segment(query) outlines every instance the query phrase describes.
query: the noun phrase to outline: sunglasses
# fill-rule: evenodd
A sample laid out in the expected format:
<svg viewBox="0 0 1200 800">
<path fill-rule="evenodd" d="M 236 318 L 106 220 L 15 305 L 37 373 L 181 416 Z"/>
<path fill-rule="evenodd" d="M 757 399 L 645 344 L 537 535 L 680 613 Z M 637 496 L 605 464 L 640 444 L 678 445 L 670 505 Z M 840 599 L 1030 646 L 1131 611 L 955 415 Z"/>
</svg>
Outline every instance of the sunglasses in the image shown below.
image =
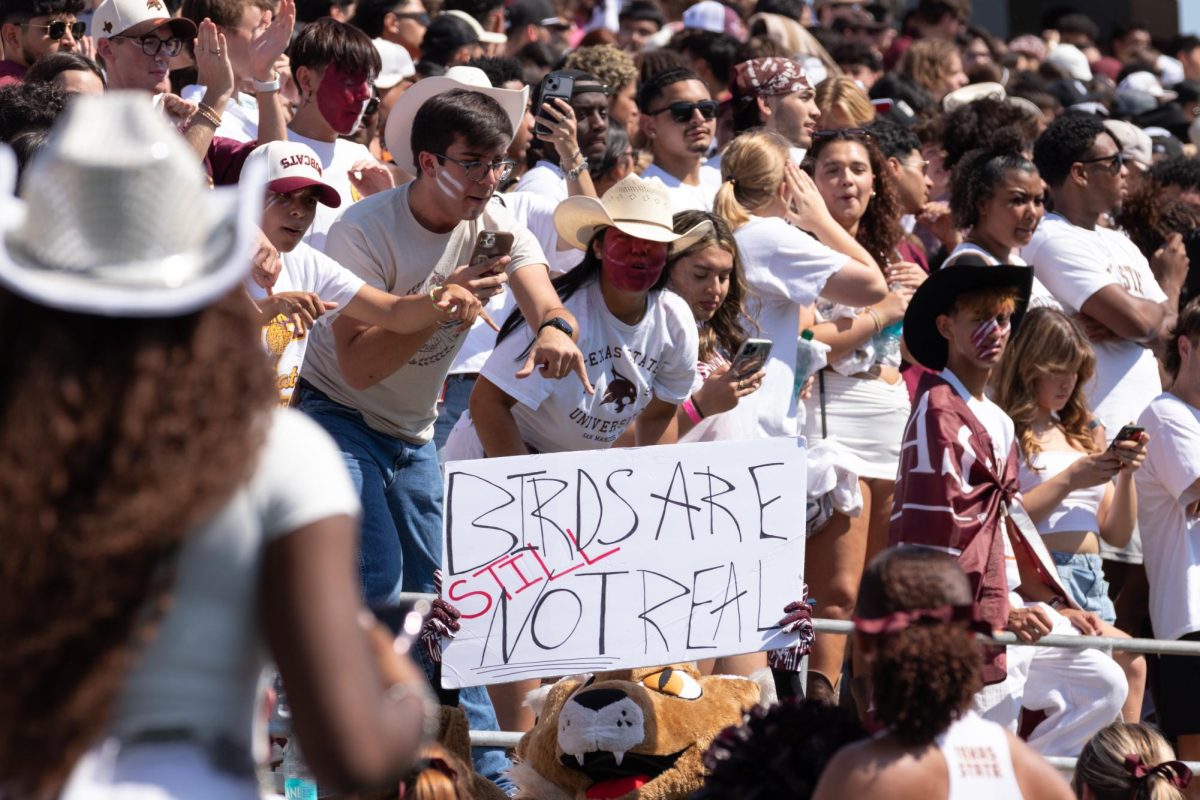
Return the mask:
<svg viewBox="0 0 1200 800">
<path fill-rule="evenodd" d="M 1109 173 L 1114 175 L 1118 174 L 1125 163 L 1125 159 L 1122 152 L 1118 152 L 1110 156 L 1081 160 L 1077 163 L 1088 164 L 1097 164 L 1110 161 L 1113 163 L 1106 169 Z"/>
<path fill-rule="evenodd" d="M 381 103 L 381 98 L 375 93 L 367 102 L 364 108 L 363 117 L 368 117 L 376 113 L 378 110 Z"/>
<path fill-rule="evenodd" d="M 66 34 L 68 30 L 71 32 L 72 38 L 77 40 L 84 36 L 87 26 L 85 22 L 81 21 L 69 23 L 64 20 L 53 20 L 47 25 L 40 25 L 29 23 L 25 23 L 23 27 L 42 29 L 46 30 L 48 38 L 55 41 L 62 39 Z"/>
<path fill-rule="evenodd" d="M 813 139 L 823 139 L 847 137 L 856 137 L 871 138 L 872 134 L 870 131 L 864 128 L 850 128 L 846 129 L 831 129 L 817 130 L 812 133 Z"/>
<path fill-rule="evenodd" d="M 406 19 L 415 21 L 422 26 L 427 27 L 431 24 L 431 16 L 426 12 L 392 12 L 393 16 L 398 19 Z"/>
<path fill-rule="evenodd" d="M 665 112 L 669 112 L 675 122 L 683 124 L 691 120 L 698 109 L 704 120 L 713 120 L 716 116 L 718 108 L 718 102 L 711 100 L 695 102 L 689 102 L 683 101 L 672 103 L 666 107 L 653 112 L 647 112 L 651 116 L 656 116 Z"/>
<path fill-rule="evenodd" d="M 153 35 L 136 38 L 119 35 L 109 38 L 114 39 L 124 39 L 137 42 L 144 55 L 153 56 L 158 55 L 160 51 L 164 51 L 168 57 L 175 57 L 181 52 L 184 40 L 174 37 L 163 39 Z"/>
</svg>

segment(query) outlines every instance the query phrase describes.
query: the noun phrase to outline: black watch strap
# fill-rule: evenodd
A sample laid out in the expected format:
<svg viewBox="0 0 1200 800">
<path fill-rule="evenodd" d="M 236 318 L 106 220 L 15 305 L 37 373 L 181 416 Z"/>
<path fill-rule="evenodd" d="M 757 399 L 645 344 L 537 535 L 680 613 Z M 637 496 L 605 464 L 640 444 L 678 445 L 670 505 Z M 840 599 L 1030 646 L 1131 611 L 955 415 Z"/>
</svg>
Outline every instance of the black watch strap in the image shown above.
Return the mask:
<svg viewBox="0 0 1200 800">
<path fill-rule="evenodd" d="M 564 319 L 560 317 L 554 317 L 541 323 L 538 330 L 539 335 L 544 328 L 551 327 L 563 333 L 572 338 L 574 337 L 574 328 Z"/>
</svg>

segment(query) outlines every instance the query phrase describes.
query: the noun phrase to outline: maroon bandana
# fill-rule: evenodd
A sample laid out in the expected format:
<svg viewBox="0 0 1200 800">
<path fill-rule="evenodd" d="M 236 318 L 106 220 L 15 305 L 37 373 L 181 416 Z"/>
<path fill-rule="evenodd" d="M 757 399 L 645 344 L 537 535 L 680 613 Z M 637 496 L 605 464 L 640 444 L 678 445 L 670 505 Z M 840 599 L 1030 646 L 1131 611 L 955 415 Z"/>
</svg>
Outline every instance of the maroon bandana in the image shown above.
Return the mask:
<svg viewBox="0 0 1200 800">
<path fill-rule="evenodd" d="M 791 59 L 782 57 L 765 57 L 742 62 L 735 67 L 735 93 L 740 97 L 764 97 L 784 95 L 803 90 L 811 90 L 812 86 L 803 67 L 797 62 Z"/>
</svg>

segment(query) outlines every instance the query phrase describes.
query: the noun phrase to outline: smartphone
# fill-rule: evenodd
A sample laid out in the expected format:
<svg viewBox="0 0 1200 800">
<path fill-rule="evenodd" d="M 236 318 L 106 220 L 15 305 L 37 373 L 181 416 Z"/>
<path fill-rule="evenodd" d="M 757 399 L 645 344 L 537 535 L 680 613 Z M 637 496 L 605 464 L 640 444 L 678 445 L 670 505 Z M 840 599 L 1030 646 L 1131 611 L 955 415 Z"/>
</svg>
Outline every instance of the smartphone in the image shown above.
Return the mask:
<svg viewBox="0 0 1200 800">
<path fill-rule="evenodd" d="M 759 371 L 763 368 L 772 348 L 771 340 L 750 338 L 743 342 L 734 358 L 730 368 L 733 373 L 740 378 L 749 376 Z"/>
<path fill-rule="evenodd" d="M 540 121 L 548 118 L 545 114 L 543 106 L 548 103 L 554 108 L 553 99 L 560 98 L 569 102 L 573 93 L 574 78 L 561 72 L 550 72 L 542 79 L 538 92 L 539 104 L 535 115 L 538 121 L 535 126 L 535 134 L 541 136 L 549 135 L 552 131 Z"/>
<path fill-rule="evenodd" d="M 419 634 L 425 618 L 431 608 L 430 603 L 424 600 L 402 601 L 394 605 L 372 605 L 371 610 L 375 617 L 383 624 L 397 637 L 405 637 L 412 641 Z"/>
<path fill-rule="evenodd" d="M 1118 441 L 1132 441 L 1137 439 L 1144 430 L 1144 428 L 1139 426 L 1127 424 L 1120 429 L 1110 445 L 1110 450 L 1115 446 Z"/>
<path fill-rule="evenodd" d="M 478 233 L 468 264 L 473 266 L 497 257 L 510 254 L 514 240 L 514 235 L 508 232 L 492 231 L 485 230 Z"/>
</svg>

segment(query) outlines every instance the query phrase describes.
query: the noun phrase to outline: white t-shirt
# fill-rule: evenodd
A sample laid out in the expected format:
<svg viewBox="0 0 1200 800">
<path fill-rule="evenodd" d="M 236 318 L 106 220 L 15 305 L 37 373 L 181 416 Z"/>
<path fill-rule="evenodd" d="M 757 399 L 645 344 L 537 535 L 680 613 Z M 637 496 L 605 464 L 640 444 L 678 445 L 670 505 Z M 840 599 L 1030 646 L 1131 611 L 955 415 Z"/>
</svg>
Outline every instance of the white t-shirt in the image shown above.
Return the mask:
<svg viewBox="0 0 1200 800">
<path fill-rule="evenodd" d="M 671 210 L 673 214 L 688 210 L 712 211 L 715 196 L 722 183 L 720 170 L 706 164 L 700 166 L 699 185 L 685 184 L 678 178 L 668 173 L 656 164 L 652 164 L 643 172 L 642 179 L 656 179 L 667 187 L 671 203 Z"/>
<path fill-rule="evenodd" d="M 953 266 L 959 257 L 965 254 L 977 255 L 989 265 L 1001 265 L 1001 262 L 984 249 L 972 242 L 964 241 L 954 248 L 941 267 Z M 1046 307 L 1062 310 L 1061 304 L 1045 286 L 1035 274 L 1028 308 Z M 1006 264 L 1010 266 L 1029 266 L 1019 255 L 1013 254 Z"/>
<path fill-rule="evenodd" d="M 535 193 L 555 201 L 565 200 L 569 195 L 564 172 L 560 167 L 546 160 L 539 160 L 535 166 L 527 171 L 514 186 L 511 193 L 528 192 Z"/>
<path fill-rule="evenodd" d="M 299 412 L 280 408 L 272 414 L 266 440 L 252 478 L 222 508 L 188 535 L 177 559 L 170 604 L 155 635 L 122 681 L 109 731 L 116 736 L 129 736 L 152 730 L 187 729 L 203 739 L 223 735 L 244 745 L 249 755 L 255 715 L 259 708 L 256 695 L 259 676 L 266 662 L 266 649 L 258 606 L 259 586 L 264 549 L 271 541 L 320 520 L 342 515 L 359 516 L 359 498 L 334 442 L 321 427 Z"/>
<path fill-rule="evenodd" d="M 479 218 L 463 221 L 447 234 L 429 231 L 415 219 L 408 205 L 411 182 L 395 189 L 373 195 L 351 206 L 331 228 L 325 250 L 329 256 L 375 288 L 401 296 L 427 293 L 468 261 L 479 230 L 509 231 L 515 236 L 507 273 L 511 274 L 528 265 L 546 265 L 546 260 L 535 238 L 498 203 L 488 203 Z M 437 397 L 450 367 L 466 336 L 451 321 L 441 327 L 407 364 L 367 389 L 356 390 L 344 383 L 330 326 L 318 326 L 311 335 L 302 376 L 337 402 L 361 411 L 369 428 L 421 445 L 432 439 Z"/>
<path fill-rule="evenodd" d="M 698 334 L 693 314 L 684 299 L 667 290 L 649 294 L 645 316 L 636 324 L 631 326 L 614 317 L 605 304 L 599 280 L 591 280 L 563 304 L 579 321 L 579 345 L 595 394 L 589 395 L 574 375 L 555 381 L 536 373 L 522 380 L 515 377 L 531 337 L 528 327 L 520 327 L 497 345 L 480 374 L 518 401 L 511 410 L 524 441 L 539 452 L 558 452 L 609 448 L 654 397 L 676 405 L 688 397 L 693 383 L 698 351 Z M 476 437 L 473 425 L 464 421 L 457 426 L 447 446 L 447 457 L 460 449 L 451 445 L 456 436 Z"/>
<path fill-rule="evenodd" d="M 1040 279 L 1061 304 L 1067 314 L 1077 313 L 1088 298 L 1109 285 L 1120 285 L 1133 296 L 1160 303 L 1168 299 L 1156 280 L 1145 257 L 1123 233 L 1100 227 L 1090 230 L 1074 226 L 1061 215 L 1048 214 L 1020 255 L 1034 266 Z M 1109 436 L 1113 436 L 1122 425 L 1136 418 L 1146 406 L 1162 389 L 1156 360 L 1151 350 L 1133 341 L 1118 339 L 1109 342 L 1093 343 L 1096 359 L 1096 374 L 1087 387 L 1088 398 L 1094 414 L 1106 424 Z"/>
<path fill-rule="evenodd" d="M 315 219 L 302 240 L 319 251 L 325 251 L 327 233 L 335 220 L 351 205 L 363 197 L 351 183 L 349 176 L 350 167 L 356 162 L 364 159 L 375 161 L 374 155 L 365 146 L 339 137 L 334 142 L 326 142 L 308 138 L 289 130 L 287 140 L 304 144 L 312 149 L 322 163 L 323 179 L 339 192 L 342 202 L 339 208 L 331 208 L 323 204 L 317 204 Z"/>
<path fill-rule="evenodd" d="M 1200 494 L 1187 491 L 1200 477 L 1200 410 L 1188 405 L 1171 393 L 1163 393 L 1150 403 L 1137 421 L 1150 436 L 1145 463 L 1135 474 L 1138 502 L 1138 522 L 1141 533 L 1145 566 L 1150 585 L 1149 609 L 1156 638 L 1172 640 L 1200 629 L 1200 517 L 1187 515 L 1187 506 L 1200 498 Z"/>
<path fill-rule="evenodd" d="M 280 254 L 283 268 L 273 288 L 274 293 L 297 291 L 315 292 L 322 300 L 337 303 L 336 307 L 327 312 L 317 320 L 317 326 L 325 326 L 331 323 L 355 296 L 364 284 L 363 280 L 323 254 L 301 242 L 290 252 Z M 281 405 L 288 405 L 298 379 L 308 341 L 307 334 L 298 330 L 295 324 L 284 314 L 280 314 L 263 327 L 263 344 L 273 361 Z M 259 301 L 266 296 L 266 291 L 249 280 L 246 287 L 253 298 Z"/>
<path fill-rule="evenodd" d="M 773 346 L 765 367 L 766 375 L 761 389 L 741 400 L 737 406 L 723 415 L 732 423 L 737 416 L 748 415 L 753 419 L 762 437 L 795 435 L 802 425 L 803 404 L 797 405 L 793 391 L 800 307 L 812 304 L 829 279 L 850 261 L 849 257 L 826 246 L 808 234 L 775 217 L 753 217 L 734 233 L 740 253 L 751 297 L 744 311 L 751 331 L 757 325 L 760 338 L 771 339 Z"/>
<path fill-rule="evenodd" d="M 252 142 L 257 140 L 258 134 L 259 111 L 256 96 L 242 92 L 236 92 L 227 105 L 221 117 L 221 125 L 215 130 L 214 135 L 242 142 Z M 180 97 L 191 102 L 200 103 L 206 92 L 206 86 L 194 84 L 183 88 Z"/>
</svg>

